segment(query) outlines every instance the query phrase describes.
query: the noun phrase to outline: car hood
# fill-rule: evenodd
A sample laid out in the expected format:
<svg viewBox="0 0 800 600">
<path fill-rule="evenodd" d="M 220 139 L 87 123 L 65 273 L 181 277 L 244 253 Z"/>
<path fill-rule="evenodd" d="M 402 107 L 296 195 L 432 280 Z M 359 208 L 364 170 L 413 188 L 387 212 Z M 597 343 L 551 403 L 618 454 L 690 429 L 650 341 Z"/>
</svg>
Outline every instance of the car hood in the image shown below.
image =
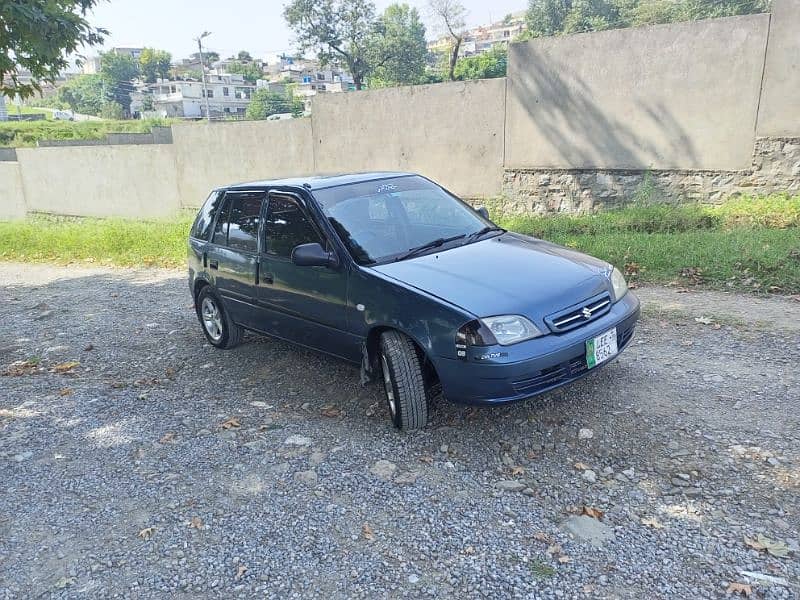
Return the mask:
<svg viewBox="0 0 800 600">
<path fill-rule="evenodd" d="M 610 267 L 606 262 L 551 243 L 515 233 L 508 233 L 486 240 L 406 260 L 372 267 L 384 275 L 424 291 L 480 317 L 508 314 L 523 314 L 541 326 L 543 317 L 607 290 L 611 290 L 607 273 Z"/>
</svg>

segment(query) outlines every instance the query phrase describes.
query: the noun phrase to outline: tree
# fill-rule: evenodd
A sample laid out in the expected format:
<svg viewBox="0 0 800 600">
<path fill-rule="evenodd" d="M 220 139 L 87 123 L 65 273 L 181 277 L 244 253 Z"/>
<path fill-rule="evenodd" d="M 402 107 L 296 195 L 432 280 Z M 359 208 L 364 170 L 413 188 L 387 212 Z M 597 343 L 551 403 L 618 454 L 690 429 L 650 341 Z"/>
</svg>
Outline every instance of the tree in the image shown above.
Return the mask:
<svg viewBox="0 0 800 600">
<path fill-rule="evenodd" d="M 171 66 L 171 54 L 165 51 L 151 48 L 144 48 L 139 58 L 139 68 L 142 76 L 147 83 L 154 83 L 158 78 L 167 79 Z"/>
<path fill-rule="evenodd" d="M 101 118 L 109 120 L 120 120 L 124 118 L 125 112 L 122 105 L 114 101 L 109 101 L 104 104 L 100 113 Z"/>
<path fill-rule="evenodd" d="M 411 8 L 406 4 L 393 4 L 388 7 L 376 23 L 375 30 L 369 45 L 369 61 L 373 66 L 370 86 L 408 85 L 420 83 L 424 79 L 427 53 L 424 25 L 416 8 Z"/>
<path fill-rule="evenodd" d="M 464 58 L 459 61 L 455 69 L 455 77 L 459 80 L 482 79 L 505 77 L 507 69 L 507 49 L 500 46 L 496 46 L 489 51 L 481 54 Z"/>
<path fill-rule="evenodd" d="M 101 111 L 106 100 L 104 93 L 104 85 L 101 76 L 96 74 L 89 75 L 78 75 L 59 88 L 56 94 L 57 101 L 67 105 L 76 113 L 98 116 Z"/>
<path fill-rule="evenodd" d="M 203 51 L 203 60 L 201 61 L 200 55 L 199 51 L 190 55 L 190 59 L 194 62 L 201 63 L 205 66 L 209 68 L 215 63 L 219 61 L 220 57 L 219 53 L 212 51 Z"/>
<path fill-rule="evenodd" d="M 455 80 L 455 68 L 458 58 L 461 45 L 465 34 L 466 24 L 465 20 L 466 10 L 459 0 L 429 0 L 429 8 L 434 18 L 439 22 L 440 26 L 452 40 L 448 68 L 448 79 L 452 81 Z"/>
<path fill-rule="evenodd" d="M 246 110 L 246 118 L 254 120 L 262 120 L 274 114 L 280 114 L 291 113 L 295 116 L 300 116 L 303 111 L 303 105 L 301 101 L 289 95 L 285 95 L 265 89 L 259 89 L 251 96 L 251 101 Z"/>
<path fill-rule="evenodd" d="M 264 78 L 264 74 L 262 69 L 257 63 L 248 63 L 236 61 L 229 64 L 227 68 L 228 72 L 243 75 L 244 79 L 249 82 L 254 83 L 258 80 Z"/>
<path fill-rule="evenodd" d="M 243 62 L 251 62 L 254 60 L 253 59 L 251 55 L 248 51 L 243 50 L 238 53 L 237 57 L 238 61 Z"/>
<path fill-rule="evenodd" d="M 375 6 L 370 0 L 292 0 L 284 7 L 284 18 L 297 37 L 297 42 L 301 51 L 314 50 L 323 65 L 331 63 L 343 64 L 353 77 L 356 89 L 360 90 L 371 69 L 368 54 L 368 47 L 374 32 L 375 24 Z"/>
<path fill-rule="evenodd" d="M 131 81 L 138 76 L 139 71 L 137 62 L 129 56 L 112 52 L 102 53 L 100 58 L 101 66 L 101 76 L 105 86 L 106 96 L 121 106 L 124 113 L 130 113 L 131 95 L 134 87 Z"/>
<path fill-rule="evenodd" d="M 0 95 L 17 96 L 24 99 L 40 91 L 42 82 L 54 82 L 60 72 L 69 66 L 68 56 L 76 52 L 83 46 L 93 46 L 103 42 L 103 38 L 108 32 L 104 29 L 91 26 L 87 19 L 87 12 L 97 4 L 100 0 L 3 0 L 0 4 Z M 19 69 L 31 72 L 30 83 L 20 81 L 18 73 Z"/>
</svg>

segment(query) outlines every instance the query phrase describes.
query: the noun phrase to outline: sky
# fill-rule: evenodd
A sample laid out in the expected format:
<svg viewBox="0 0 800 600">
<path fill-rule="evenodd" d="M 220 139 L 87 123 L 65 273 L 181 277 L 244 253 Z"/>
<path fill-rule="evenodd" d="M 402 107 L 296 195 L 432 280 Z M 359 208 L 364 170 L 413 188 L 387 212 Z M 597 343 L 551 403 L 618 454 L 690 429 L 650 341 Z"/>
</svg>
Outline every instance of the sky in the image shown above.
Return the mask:
<svg viewBox="0 0 800 600">
<path fill-rule="evenodd" d="M 213 33 L 204 40 L 204 48 L 218 52 L 223 58 L 235 54 L 240 50 L 248 50 L 256 58 L 264 58 L 267 54 L 294 50 L 291 31 L 287 27 L 282 16 L 285 0 L 102 0 L 90 16 L 90 24 L 110 30 L 103 48 L 116 46 L 137 47 L 152 47 L 169 51 L 175 59 L 183 58 L 196 51 L 196 43 L 192 40 L 205 30 Z M 525 10 L 528 0 L 461 0 L 468 11 L 468 25 L 473 26 L 499 20 L 508 13 Z M 400 0 L 418 8 L 428 28 L 428 36 L 433 37 L 427 13 L 427 0 Z M 374 2 L 380 12 L 393 0 L 378 0 Z M 98 47 L 83 51 L 86 56 L 98 54 Z"/>
</svg>

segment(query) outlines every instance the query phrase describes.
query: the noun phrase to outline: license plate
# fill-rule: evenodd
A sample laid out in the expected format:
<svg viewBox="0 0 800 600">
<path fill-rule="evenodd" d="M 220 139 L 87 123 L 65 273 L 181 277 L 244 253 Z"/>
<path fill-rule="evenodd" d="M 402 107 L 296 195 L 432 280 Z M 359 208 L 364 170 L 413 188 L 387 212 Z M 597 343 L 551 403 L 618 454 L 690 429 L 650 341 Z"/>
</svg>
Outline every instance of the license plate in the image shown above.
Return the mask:
<svg viewBox="0 0 800 600">
<path fill-rule="evenodd" d="M 613 357 L 618 353 L 617 336 L 617 330 L 614 328 L 600 335 L 586 341 L 586 359 L 588 368 L 592 368 Z"/>
</svg>

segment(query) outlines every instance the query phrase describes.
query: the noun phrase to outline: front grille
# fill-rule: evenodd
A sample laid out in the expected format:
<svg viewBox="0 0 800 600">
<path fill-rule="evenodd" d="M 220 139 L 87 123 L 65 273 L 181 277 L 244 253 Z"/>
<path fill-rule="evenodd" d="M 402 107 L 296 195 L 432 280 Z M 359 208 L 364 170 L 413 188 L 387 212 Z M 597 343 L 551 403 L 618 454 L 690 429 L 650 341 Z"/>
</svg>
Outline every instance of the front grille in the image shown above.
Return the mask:
<svg viewBox="0 0 800 600">
<path fill-rule="evenodd" d="M 545 317 L 545 321 L 550 329 L 555 333 L 562 333 L 574 329 L 592 321 L 608 312 L 611 307 L 611 298 L 609 292 L 604 292 L 582 302 Z"/>
<path fill-rule="evenodd" d="M 578 378 L 589 370 L 586 361 L 585 351 L 569 360 L 560 364 L 549 367 L 540 371 L 531 377 L 512 382 L 512 386 L 517 393 L 533 395 L 537 393 Z M 632 339 L 634 327 L 630 327 L 618 334 L 618 348 L 620 353 Z"/>
</svg>

